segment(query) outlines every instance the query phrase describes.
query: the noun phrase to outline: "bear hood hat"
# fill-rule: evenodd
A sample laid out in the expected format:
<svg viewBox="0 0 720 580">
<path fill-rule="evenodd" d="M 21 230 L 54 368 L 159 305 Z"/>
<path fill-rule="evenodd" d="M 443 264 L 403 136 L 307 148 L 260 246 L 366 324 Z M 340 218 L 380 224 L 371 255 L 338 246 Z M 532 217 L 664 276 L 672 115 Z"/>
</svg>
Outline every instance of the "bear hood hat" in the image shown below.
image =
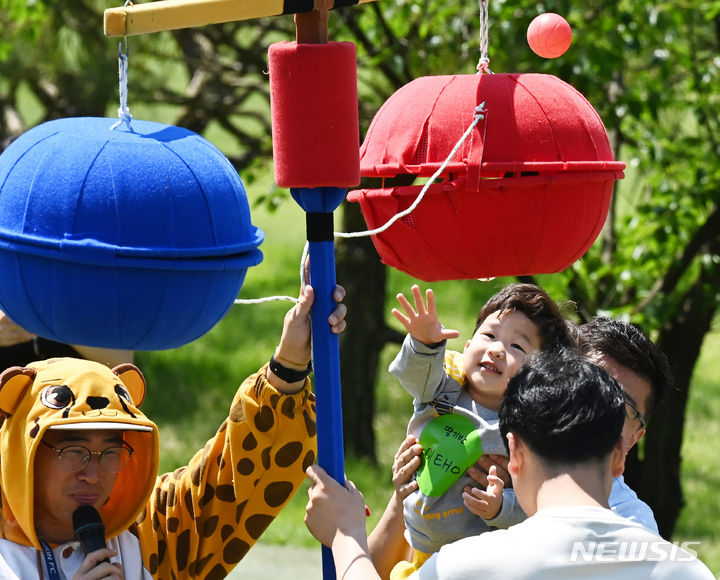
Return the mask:
<svg viewBox="0 0 720 580">
<path fill-rule="evenodd" d="M 15 542 L 40 548 L 34 525 L 34 506 L 35 454 L 46 431 L 50 429 L 116 429 L 124 431 L 123 437 L 134 451 L 128 464 L 119 472 L 109 500 L 99 509 L 106 531 L 106 538 L 113 537 L 128 528 L 140 514 L 152 491 L 158 471 L 159 449 L 157 426 L 138 409 L 145 396 L 146 384 L 143 375 L 134 365 L 127 363 L 111 369 L 97 362 L 70 358 L 56 358 L 30 364 L 26 367 L 11 367 L 0 374 L 0 486 L 2 504 L 2 537 Z"/>
</svg>

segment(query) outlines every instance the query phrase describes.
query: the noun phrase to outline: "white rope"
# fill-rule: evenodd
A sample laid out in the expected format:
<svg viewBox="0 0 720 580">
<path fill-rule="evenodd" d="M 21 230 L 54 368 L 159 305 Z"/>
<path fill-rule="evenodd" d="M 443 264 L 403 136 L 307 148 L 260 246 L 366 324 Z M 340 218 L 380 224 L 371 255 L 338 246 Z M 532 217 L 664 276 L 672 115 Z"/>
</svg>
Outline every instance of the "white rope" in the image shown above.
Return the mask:
<svg viewBox="0 0 720 580">
<path fill-rule="evenodd" d="M 114 129 L 123 123 L 125 123 L 130 131 L 134 131 L 131 125 L 132 116 L 127 105 L 128 95 L 128 59 L 126 54 L 122 50 L 122 43 L 119 43 L 118 48 L 119 90 L 120 105 L 118 109 L 118 113 L 119 121 L 114 124 L 110 129 Z M 127 52 L 127 39 L 125 42 Z"/>
<path fill-rule="evenodd" d="M 341 232 L 334 232 L 335 236 L 341 238 L 354 238 L 375 235 L 385 231 L 398 220 L 408 215 L 417 207 L 436 178 L 441 175 L 460 147 L 471 133 L 480 120 L 484 119 L 485 107 L 485 101 L 475 108 L 472 122 L 455 145 L 450 153 L 438 170 L 432 175 L 426 183 L 413 203 L 405 210 L 396 214 L 383 225 L 376 229 L 364 231 L 347 233 Z"/>
<path fill-rule="evenodd" d="M 485 107 L 484 101 L 475 108 L 473 121 L 462 136 L 441 166 L 428 180 L 413 203 L 405 210 L 396 214 L 383 225 L 373 230 L 346 233 L 342 232 L 334 232 L 335 237 L 342 238 L 352 238 L 370 236 L 384 232 L 398 220 L 410 214 L 421 202 L 429 188 L 437 178 L 445 169 L 461 145 L 467 138 L 480 120 L 484 119 Z M 488 6 L 489 0 L 479 0 L 479 30 L 481 55 L 477 67 L 478 73 L 493 73 L 489 68 L 488 46 L 489 42 L 488 21 Z"/>
<path fill-rule="evenodd" d="M 272 296 L 268 297 L 253 299 L 235 299 L 234 302 L 235 305 L 245 305 L 265 303 L 275 301 L 291 301 L 297 304 L 298 299 L 294 297 L 286 296 Z"/>
<path fill-rule="evenodd" d="M 334 232 L 334 237 L 345 238 L 352 238 L 369 236 L 384 232 L 398 220 L 409 214 L 419 205 L 433 181 L 443 172 L 458 150 L 468 137 L 476 126 L 485 116 L 486 111 L 484 102 L 475 108 L 472 122 L 462 135 L 438 170 L 430 177 L 413 203 L 405 210 L 396 214 L 381 227 L 371 230 L 347 233 L 341 232 Z M 297 299 L 289 296 L 271 296 L 257 299 L 236 299 L 233 304 L 256 304 L 282 300 L 291 301 L 297 303 Z M 309 251 L 309 243 L 306 241 L 300 263 L 300 278 L 303 286 L 306 282 L 305 275 L 305 266 Z"/>
<path fill-rule="evenodd" d="M 376 229 L 356 232 L 334 232 L 335 237 L 348 239 L 376 235 L 385 231 L 397 221 L 408 215 L 417 208 L 432 184 L 443 172 L 461 146 L 472 132 L 479 122 L 485 118 L 485 101 L 475 108 L 472 122 L 455 145 L 443 163 L 438 169 L 428 180 L 412 204 L 405 210 L 396 214 L 384 224 Z M 492 72 L 489 68 L 488 46 L 489 42 L 488 9 L 488 0 L 479 0 L 479 16 L 480 58 L 476 68 L 479 74 Z M 297 303 L 297 299 L 286 296 L 273 296 L 259 299 L 236 299 L 234 304 L 254 304 L 280 300 L 289 300 Z M 306 241 L 300 264 L 300 276 L 303 286 L 306 282 L 305 277 L 305 265 L 307 258 L 309 245 Z M 495 278 L 486 278 L 481 280 L 491 280 Z"/>
<path fill-rule="evenodd" d="M 300 263 L 300 276 L 301 284 L 303 285 L 307 284 L 305 267 L 307 263 L 308 258 L 309 254 L 309 242 L 306 241 L 301 258 Z"/>
<path fill-rule="evenodd" d="M 489 29 L 488 6 L 489 0 L 479 0 L 479 25 L 480 47 L 480 58 L 476 68 L 479 73 L 493 73 L 489 68 L 490 59 L 488 55 L 489 33 Z"/>
<path fill-rule="evenodd" d="M 268 297 L 253 299 L 235 299 L 234 304 L 236 305 L 257 304 L 275 301 L 290 301 L 294 303 L 298 303 L 298 299 L 290 296 L 272 296 Z M 302 287 L 307 283 L 305 273 L 305 266 L 309 253 L 309 242 L 305 242 L 300 262 L 300 269 L 299 274 Z"/>
</svg>

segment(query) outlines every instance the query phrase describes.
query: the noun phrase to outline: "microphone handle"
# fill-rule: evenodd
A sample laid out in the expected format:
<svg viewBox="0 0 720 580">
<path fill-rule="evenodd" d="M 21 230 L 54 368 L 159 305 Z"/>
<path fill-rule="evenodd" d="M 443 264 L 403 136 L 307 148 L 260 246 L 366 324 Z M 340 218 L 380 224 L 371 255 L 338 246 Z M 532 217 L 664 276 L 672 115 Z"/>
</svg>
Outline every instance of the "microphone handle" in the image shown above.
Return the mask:
<svg viewBox="0 0 720 580">
<path fill-rule="evenodd" d="M 93 524 L 89 524 L 77 530 L 76 531 L 76 536 L 80 544 L 81 548 L 86 555 L 97 550 L 107 547 L 104 537 L 104 529 L 102 525 Z M 109 562 L 109 559 L 104 559 L 103 562 Z"/>
<path fill-rule="evenodd" d="M 75 536 L 81 547 L 85 555 L 100 549 L 106 548 L 105 533 L 105 529 L 100 515 L 96 509 L 90 505 L 84 505 L 77 508 L 73 513 L 73 525 Z M 104 561 L 108 562 L 110 560 L 106 559 Z"/>
</svg>

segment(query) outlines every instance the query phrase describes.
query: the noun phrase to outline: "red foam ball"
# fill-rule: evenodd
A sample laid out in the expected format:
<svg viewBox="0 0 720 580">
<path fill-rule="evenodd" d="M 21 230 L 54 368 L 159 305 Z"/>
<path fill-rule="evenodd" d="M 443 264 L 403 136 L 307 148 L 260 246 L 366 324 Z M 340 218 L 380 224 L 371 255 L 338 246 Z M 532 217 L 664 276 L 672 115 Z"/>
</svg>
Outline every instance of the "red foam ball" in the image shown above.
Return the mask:
<svg viewBox="0 0 720 580">
<path fill-rule="evenodd" d="M 527 33 L 527 40 L 530 47 L 537 55 L 546 58 L 557 58 L 567 51 L 572 41 L 572 29 L 566 20 L 558 14 L 554 13 L 544 13 L 533 19 L 528 28 Z"/>
</svg>

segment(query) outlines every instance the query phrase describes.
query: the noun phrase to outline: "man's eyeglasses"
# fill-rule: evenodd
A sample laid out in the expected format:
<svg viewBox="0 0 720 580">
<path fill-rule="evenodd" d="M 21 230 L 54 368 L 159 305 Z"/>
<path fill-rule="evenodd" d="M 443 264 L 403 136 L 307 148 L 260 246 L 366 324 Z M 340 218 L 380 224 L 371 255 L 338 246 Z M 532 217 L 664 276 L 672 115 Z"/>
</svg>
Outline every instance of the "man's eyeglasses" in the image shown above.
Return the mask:
<svg viewBox="0 0 720 580">
<path fill-rule="evenodd" d="M 99 465 L 102 470 L 108 473 L 116 473 L 122 470 L 127 464 L 134 451 L 130 445 L 125 442 L 120 445 L 108 447 L 102 451 L 91 451 L 85 447 L 80 445 L 72 445 L 61 448 L 57 448 L 42 440 L 40 441 L 56 453 L 63 467 L 69 471 L 74 472 L 78 472 L 85 468 L 89 463 L 93 455 L 97 456 Z"/>
<path fill-rule="evenodd" d="M 625 400 L 625 404 L 629 409 L 628 411 L 626 408 L 627 413 L 626 413 L 631 422 L 638 418 L 641 424 L 641 428 L 645 428 L 647 422 L 645 417 L 640 412 L 635 405 L 626 398 Z"/>
</svg>

